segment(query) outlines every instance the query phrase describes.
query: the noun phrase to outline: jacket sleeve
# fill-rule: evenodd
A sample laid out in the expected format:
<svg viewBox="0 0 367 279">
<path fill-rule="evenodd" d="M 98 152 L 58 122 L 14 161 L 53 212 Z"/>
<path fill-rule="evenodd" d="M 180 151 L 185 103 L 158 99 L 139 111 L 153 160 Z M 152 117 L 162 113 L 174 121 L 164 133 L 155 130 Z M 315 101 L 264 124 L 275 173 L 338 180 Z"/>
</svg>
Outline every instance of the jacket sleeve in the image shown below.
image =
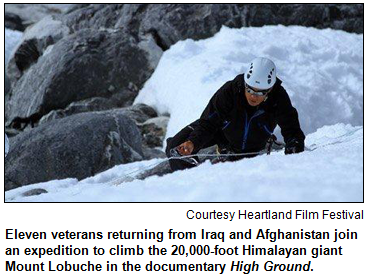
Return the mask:
<svg viewBox="0 0 367 279">
<path fill-rule="evenodd" d="M 300 127 L 297 110 L 292 106 L 291 101 L 285 89 L 282 86 L 279 91 L 278 102 L 278 106 L 275 117 L 277 122 L 281 129 L 281 133 L 284 138 L 286 144 L 291 141 L 295 139 L 299 141 L 304 142 L 305 136 Z"/>
<path fill-rule="evenodd" d="M 197 123 L 198 124 L 190 135 L 188 139 L 193 142 L 195 150 L 201 149 L 207 142 L 211 140 L 214 134 L 220 129 L 221 129 L 226 120 L 229 119 L 229 115 L 234 106 L 234 102 L 233 81 L 229 81 L 222 86 L 212 97 Z"/>
</svg>

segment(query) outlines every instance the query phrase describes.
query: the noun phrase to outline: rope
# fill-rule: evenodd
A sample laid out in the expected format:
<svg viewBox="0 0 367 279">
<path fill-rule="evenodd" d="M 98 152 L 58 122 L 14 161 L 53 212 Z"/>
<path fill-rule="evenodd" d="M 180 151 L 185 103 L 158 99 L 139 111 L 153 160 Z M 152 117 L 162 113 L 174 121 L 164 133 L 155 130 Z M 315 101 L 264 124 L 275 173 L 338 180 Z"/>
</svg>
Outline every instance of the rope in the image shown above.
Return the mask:
<svg viewBox="0 0 367 279">
<path fill-rule="evenodd" d="M 163 163 L 170 160 L 179 160 L 197 157 L 201 158 L 202 157 L 225 157 L 242 156 L 255 155 L 266 154 L 266 151 L 262 150 L 264 151 L 256 152 L 241 153 L 225 154 L 208 154 L 204 153 L 191 155 L 187 155 L 178 157 L 174 157 L 166 158 L 159 162 L 147 166 L 142 169 L 137 169 L 133 171 L 128 173 L 123 176 L 111 181 L 110 183 L 114 185 L 116 185 L 120 184 L 119 181 L 131 175 L 141 171 L 142 172 L 155 167 L 162 163 Z M 332 145 L 337 143 L 330 143 L 319 146 L 316 146 L 316 147 L 312 149 L 305 146 L 305 151 L 313 151 L 321 147 Z"/>
<path fill-rule="evenodd" d="M 138 168 L 133 171 L 132 171 L 128 173 L 124 174 L 124 176 L 119 177 L 109 182 L 112 184 L 116 183 L 115 182 L 132 175 L 133 174 L 138 172 L 147 170 L 153 168 L 166 161 L 168 161 L 167 158 L 162 161 L 158 163 L 156 163 L 146 166 L 142 169 Z"/>
<path fill-rule="evenodd" d="M 238 156 L 242 156 L 255 155 L 264 154 L 263 150 L 259 152 L 255 152 L 241 153 L 221 154 L 207 154 L 203 153 L 191 155 L 187 155 L 178 157 L 171 157 L 166 159 L 166 160 L 177 159 L 181 159 L 197 157 L 227 157 Z"/>
<path fill-rule="evenodd" d="M 152 164 L 147 166 L 142 169 L 138 168 L 135 170 L 125 174 L 121 177 L 118 178 L 111 181 L 110 184 L 116 185 L 119 181 L 124 179 L 138 172 L 142 172 L 155 167 L 162 163 L 166 162 L 170 160 L 179 160 L 196 157 L 202 158 L 200 157 L 219 157 L 217 156 L 225 157 L 238 156 L 242 156 L 255 155 L 264 154 L 264 152 L 247 152 L 249 153 L 244 153 L 224 154 L 208 154 L 204 153 L 191 155 L 187 155 L 178 157 L 174 157 L 166 158 L 163 160 L 157 163 Z"/>
</svg>

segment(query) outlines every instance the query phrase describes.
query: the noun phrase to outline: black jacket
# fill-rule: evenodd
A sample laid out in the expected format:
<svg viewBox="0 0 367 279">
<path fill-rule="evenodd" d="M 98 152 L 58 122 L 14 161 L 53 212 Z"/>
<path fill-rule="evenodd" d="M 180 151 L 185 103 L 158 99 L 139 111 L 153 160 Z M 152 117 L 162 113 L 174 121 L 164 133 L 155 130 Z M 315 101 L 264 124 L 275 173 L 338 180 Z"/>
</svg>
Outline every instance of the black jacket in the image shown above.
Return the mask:
<svg viewBox="0 0 367 279">
<path fill-rule="evenodd" d="M 304 143 L 305 136 L 300 127 L 297 110 L 292 106 L 289 96 L 286 91 L 281 85 L 282 81 L 278 79 L 275 84 L 267 99 L 257 107 L 253 107 L 249 105 L 245 96 L 244 75 L 240 74 L 233 80 L 226 83 L 216 92 L 205 109 L 200 118 L 196 123 L 194 131 L 190 135 L 188 139 L 192 141 L 196 150 L 200 149 L 208 142 L 213 139 L 213 135 L 220 133 L 224 136 L 227 141 L 230 149 L 236 152 L 256 152 L 263 149 L 269 137 L 273 132 L 276 126 L 279 125 L 286 144 L 295 139 Z"/>
</svg>

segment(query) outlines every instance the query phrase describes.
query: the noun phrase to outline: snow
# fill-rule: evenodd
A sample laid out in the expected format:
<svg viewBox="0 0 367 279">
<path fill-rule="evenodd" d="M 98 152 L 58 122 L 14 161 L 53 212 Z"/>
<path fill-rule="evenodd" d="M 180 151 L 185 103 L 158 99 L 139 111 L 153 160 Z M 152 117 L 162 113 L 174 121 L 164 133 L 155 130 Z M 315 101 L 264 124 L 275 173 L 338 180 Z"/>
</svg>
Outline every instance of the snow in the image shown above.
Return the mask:
<svg viewBox="0 0 367 279">
<path fill-rule="evenodd" d="M 10 59 L 18 44 L 20 44 L 21 39 L 23 34 L 22 32 L 12 30 L 5 28 L 5 70 Z M 5 86 L 4 90 L 5 94 L 7 94 L 11 88 L 11 84 L 6 72 L 5 73 Z"/>
<path fill-rule="evenodd" d="M 7 156 L 9 149 L 9 141 L 7 136 L 5 133 L 5 158 Z"/>
<path fill-rule="evenodd" d="M 12 30 L 5 28 L 5 63 L 7 64 L 10 58 L 12 53 L 15 49 L 17 45 L 20 41 L 22 37 L 23 33 L 18 31 Z"/>
<path fill-rule="evenodd" d="M 8 12 L 13 13 L 19 16 L 22 20 L 23 24 L 27 25 L 32 24 L 41 20 L 45 17 L 51 15 L 55 15 L 66 12 L 72 4 L 31 4 L 33 5 L 25 4 L 5 4 L 5 11 Z"/>
<path fill-rule="evenodd" d="M 143 170 L 153 167 L 165 159 L 158 159 L 117 166 L 107 171 L 81 181 L 73 178 L 25 186 L 5 192 L 6 202 L 195 202 L 363 202 L 363 36 L 329 29 L 323 30 L 300 27 L 267 26 L 260 28 L 231 29 L 224 27 L 214 37 L 201 41 L 186 40 L 177 43 L 164 53 L 155 72 L 138 95 L 135 103 L 142 102 L 153 106 L 162 114 L 167 113 L 171 115 L 167 136 L 171 136 L 198 117 L 214 92 L 226 81 L 245 71 L 248 62 L 257 56 L 270 57 L 278 66 L 278 74 L 298 111 L 302 127 L 306 134 L 306 146 L 308 150 L 303 153 L 285 156 L 283 151 L 243 160 L 212 165 L 206 162 L 195 168 L 168 174 L 162 177 L 152 176 L 143 181 L 137 180 L 115 185 L 122 177 L 133 176 Z M 32 189 L 45 189 L 48 193 L 26 197 L 22 194 Z"/>
<path fill-rule="evenodd" d="M 363 125 L 363 36 L 329 29 L 323 30 L 294 26 L 289 27 L 279 26 L 268 26 L 259 28 L 231 29 L 225 26 L 214 37 L 204 40 L 196 41 L 190 40 L 180 41 L 164 53 L 157 68 L 136 99 L 134 103 L 145 103 L 154 107 L 162 114 L 169 113 L 171 117 L 168 128 L 167 137 L 174 135 L 183 127 L 198 118 L 213 94 L 227 81 L 246 70 L 248 63 L 256 57 L 267 57 L 273 60 L 277 67 L 277 75 L 281 80 L 299 114 L 302 129 L 307 134 L 313 132 L 325 125 L 331 125 L 339 123 L 351 124 L 355 126 Z"/>
<path fill-rule="evenodd" d="M 362 201 L 363 193 L 363 128 L 344 124 L 339 124 L 331 126 L 326 126 L 309 135 L 306 140 L 306 145 L 312 150 L 299 154 L 285 156 L 282 151 L 249 159 L 212 165 L 208 162 L 189 170 L 180 171 L 160 177 L 155 176 L 147 178 L 143 181 L 137 180 L 131 182 L 114 185 L 119 178 L 134 175 L 163 161 L 159 159 L 117 166 L 105 172 L 79 182 L 75 179 L 68 179 L 30 185 L 7 191 L 5 195 L 7 202 L 52 202 L 56 201 L 79 202 L 198 202 L 206 201 L 219 202 L 351 202 Z M 49 193 L 23 198 L 22 194 L 32 189 L 45 189 Z"/>
</svg>

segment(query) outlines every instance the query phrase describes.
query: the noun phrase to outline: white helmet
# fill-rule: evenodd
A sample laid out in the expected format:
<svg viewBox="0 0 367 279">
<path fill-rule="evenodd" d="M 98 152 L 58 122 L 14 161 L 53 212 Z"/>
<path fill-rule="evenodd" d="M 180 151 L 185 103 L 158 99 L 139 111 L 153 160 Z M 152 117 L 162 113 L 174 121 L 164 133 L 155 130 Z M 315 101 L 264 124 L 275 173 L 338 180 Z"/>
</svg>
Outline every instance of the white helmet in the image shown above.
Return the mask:
<svg viewBox="0 0 367 279">
<path fill-rule="evenodd" d="M 267 58 L 259 57 L 250 62 L 250 65 L 248 69 L 245 74 L 245 82 L 251 87 L 262 90 L 263 89 L 269 89 L 275 84 L 276 80 L 276 67 L 273 61 Z"/>
</svg>

